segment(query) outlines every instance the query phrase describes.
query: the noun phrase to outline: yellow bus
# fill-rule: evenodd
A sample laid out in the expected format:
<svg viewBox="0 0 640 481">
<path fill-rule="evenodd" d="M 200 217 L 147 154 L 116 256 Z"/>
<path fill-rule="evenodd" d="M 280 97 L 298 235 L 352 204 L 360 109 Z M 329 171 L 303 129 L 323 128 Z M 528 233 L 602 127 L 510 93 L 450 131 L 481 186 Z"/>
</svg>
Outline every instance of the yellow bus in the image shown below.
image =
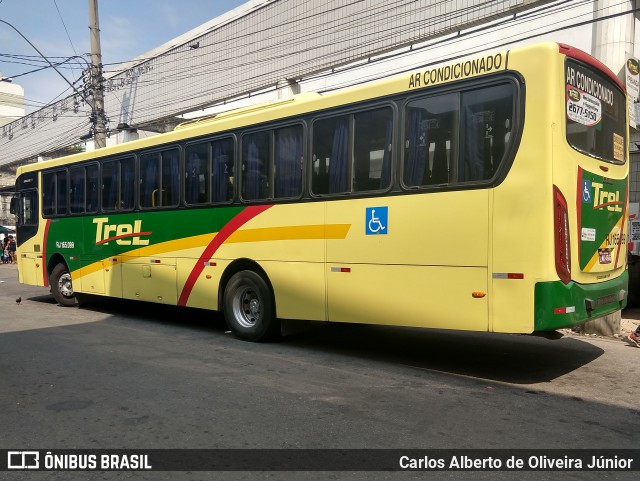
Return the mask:
<svg viewBox="0 0 640 481">
<path fill-rule="evenodd" d="M 627 297 L 626 253 L 628 189 L 627 105 L 624 87 L 609 69 L 588 54 L 563 44 L 545 43 L 429 66 L 392 78 L 332 92 L 302 94 L 293 98 L 219 114 L 214 118 L 183 124 L 170 133 L 18 168 L 13 209 L 17 216 L 19 282 L 48 287 L 62 306 L 76 305 L 76 294 L 89 294 L 222 311 L 231 330 L 241 339 L 256 341 L 278 336 L 282 319 L 361 323 L 509 333 L 531 333 L 571 326 L 624 308 Z"/>
</svg>

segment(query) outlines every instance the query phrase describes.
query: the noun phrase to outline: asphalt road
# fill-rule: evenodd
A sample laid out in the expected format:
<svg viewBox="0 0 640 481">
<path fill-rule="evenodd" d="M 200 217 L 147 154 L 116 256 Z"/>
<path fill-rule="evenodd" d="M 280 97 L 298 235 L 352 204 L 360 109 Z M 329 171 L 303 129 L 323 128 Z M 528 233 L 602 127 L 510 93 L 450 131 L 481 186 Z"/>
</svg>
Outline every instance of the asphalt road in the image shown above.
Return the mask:
<svg viewBox="0 0 640 481">
<path fill-rule="evenodd" d="M 571 337 L 553 341 L 536 337 L 341 325 L 319 325 L 290 336 L 278 343 L 256 344 L 236 340 L 217 316 L 207 312 L 112 300 L 96 300 L 80 308 L 58 308 L 47 289 L 18 285 L 15 266 L 0 266 L 0 449 L 29 449 L 276 448 L 389 448 L 404 449 L 461 448 L 548 449 L 589 448 L 616 449 L 640 448 L 640 351 L 614 339 Z M 472 472 L 407 473 L 318 472 L 304 474 L 305 479 L 556 479 L 635 479 L 634 473 Z M 20 475 L 0 471 L 0 479 L 301 479 L 302 473 L 263 472 L 217 473 L 31 473 Z"/>
</svg>

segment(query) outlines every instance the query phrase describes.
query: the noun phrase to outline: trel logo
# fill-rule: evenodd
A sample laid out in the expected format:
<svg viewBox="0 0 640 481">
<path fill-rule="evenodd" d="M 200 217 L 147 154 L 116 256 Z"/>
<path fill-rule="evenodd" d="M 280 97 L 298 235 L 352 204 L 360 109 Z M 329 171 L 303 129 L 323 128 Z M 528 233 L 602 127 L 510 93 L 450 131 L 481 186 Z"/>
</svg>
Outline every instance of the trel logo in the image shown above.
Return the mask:
<svg viewBox="0 0 640 481">
<path fill-rule="evenodd" d="M 591 182 L 594 189 L 593 201 L 593 210 L 597 209 L 601 210 L 606 207 L 608 211 L 618 212 L 622 212 L 623 201 L 620 200 L 620 191 L 610 192 L 603 190 L 604 184 L 595 182 Z"/>
<path fill-rule="evenodd" d="M 96 245 L 108 245 L 108 243 L 114 241 L 119 245 L 141 245 L 139 246 L 149 245 L 149 239 L 141 239 L 142 236 L 150 236 L 152 232 L 142 230 L 142 220 L 135 220 L 133 224 L 109 224 L 109 217 L 94 218 L 92 223 L 96 224 Z"/>
</svg>

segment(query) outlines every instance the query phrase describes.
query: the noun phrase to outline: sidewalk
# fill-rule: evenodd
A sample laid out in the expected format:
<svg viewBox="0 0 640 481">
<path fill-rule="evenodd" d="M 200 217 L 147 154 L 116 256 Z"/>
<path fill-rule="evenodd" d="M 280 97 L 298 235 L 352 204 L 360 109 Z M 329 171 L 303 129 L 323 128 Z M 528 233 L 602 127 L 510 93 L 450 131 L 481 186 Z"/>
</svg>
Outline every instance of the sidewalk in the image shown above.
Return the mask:
<svg viewBox="0 0 640 481">
<path fill-rule="evenodd" d="M 622 310 L 621 330 L 620 335 L 626 338 L 630 332 L 634 331 L 640 323 L 640 307 L 630 307 Z"/>
</svg>

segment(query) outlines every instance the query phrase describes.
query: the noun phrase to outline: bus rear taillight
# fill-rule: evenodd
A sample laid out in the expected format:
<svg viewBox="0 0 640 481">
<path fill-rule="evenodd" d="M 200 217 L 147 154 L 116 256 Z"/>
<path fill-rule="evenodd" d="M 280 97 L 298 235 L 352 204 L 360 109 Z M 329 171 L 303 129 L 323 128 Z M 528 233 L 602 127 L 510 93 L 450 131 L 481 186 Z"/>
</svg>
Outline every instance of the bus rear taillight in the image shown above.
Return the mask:
<svg viewBox="0 0 640 481">
<path fill-rule="evenodd" d="M 554 185 L 553 193 L 554 197 L 554 230 L 555 252 L 555 262 L 557 274 L 562 282 L 566 284 L 571 281 L 571 259 L 568 208 L 566 200 L 560 190 Z"/>
</svg>

